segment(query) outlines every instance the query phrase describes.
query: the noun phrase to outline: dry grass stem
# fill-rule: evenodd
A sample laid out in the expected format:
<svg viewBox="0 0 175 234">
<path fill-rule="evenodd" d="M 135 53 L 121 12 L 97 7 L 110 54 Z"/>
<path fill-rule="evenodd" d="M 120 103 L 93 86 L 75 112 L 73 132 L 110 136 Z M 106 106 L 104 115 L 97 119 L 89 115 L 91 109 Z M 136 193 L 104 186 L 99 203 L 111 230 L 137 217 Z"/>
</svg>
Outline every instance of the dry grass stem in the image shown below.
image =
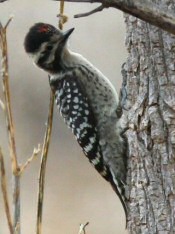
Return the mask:
<svg viewBox="0 0 175 234">
<path fill-rule="evenodd" d="M 5 25 L 4 27 L 5 31 L 13 19 L 14 17 L 15 16 L 11 16 Z"/>
<path fill-rule="evenodd" d="M 47 158 L 49 146 L 50 145 L 52 126 L 53 119 L 54 101 L 54 94 L 52 90 L 50 93 L 50 98 L 49 111 L 44 140 L 42 151 L 42 155 L 40 171 L 39 176 L 39 185 L 37 211 L 37 219 L 36 230 L 36 234 L 41 234 L 42 228 L 42 214 L 43 208 L 44 190 L 45 178 L 46 168 Z M 66 21 L 67 22 L 68 17 L 63 15 L 64 11 L 64 0 L 61 0 L 60 7 L 60 13 L 58 14 L 59 18 L 59 22 L 58 25 L 61 30 L 63 29 L 63 25 Z"/>
<path fill-rule="evenodd" d="M 30 164 L 39 154 L 41 151 L 41 147 L 39 143 L 37 148 L 34 148 L 31 158 L 30 156 L 25 163 L 20 167 L 20 176 L 24 171 Z"/>
<path fill-rule="evenodd" d="M 6 24 L 4 28 L 0 22 L 0 33 L 1 43 L 2 61 L 2 72 L 3 88 L 5 103 L 5 112 L 7 125 L 7 129 L 8 133 L 9 141 L 10 154 L 12 162 L 12 169 L 14 174 L 18 174 L 19 169 L 18 167 L 16 151 L 15 138 L 14 132 L 14 128 L 12 114 L 11 108 L 10 93 L 9 84 L 8 65 L 8 54 L 7 45 L 6 30 L 8 26 L 12 19 L 11 17 Z"/>
<path fill-rule="evenodd" d="M 86 234 L 86 228 L 89 223 L 88 221 L 86 224 L 80 224 L 79 233 L 77 234 Z"/>
<path fill-rule="evenodd" d="M 38 195 L 37 214 L 36 234 L 41 234 L 42 224 L 42 215 L 43 207 L 44 191 L 45 179 L 46 169 L 47 157 L 50 143 L 51 137 L 52 125 L 53 119 L 54 101 L 54 94 L 51 90 L 50 94 L 50 98 L 49 111 L 47 123 L 46 127 L 46 131 L 45 133 L 43 146 L 41 155 L 42 155 L 41 161 L 41 165 L 39 175 L 39 188 Z"/>
<path fill-rule="evenodd" d="M 5 210 L 6 215 L 9 229 L 10 233 L 11 234 L 13 234 L 13 230 L 12 217 L 10 211 L 9 201 L 8 197 L 7 186 L 7 182 L 5 169 L 4 160 L 4 159 L 1 148 L 0 146 L 0 166 L 1 182 L 1 186 L 3 197 L 4 202 Z"/>
<path fill-rule="evenodd" d="M 10 153 L 12 168 L 13 175 L 12 179 L 13 187 L 13 228 L 15 231 L 15 227 L 19 226 L 19 228 L 17 228 L 16 234 L 20 234 L 20 182 L 20 174 L 19 176 L 20 169 L 18 165 L 17 159 L 16 148 L 15 140 L 14 127 L 12 115 L 10 96 L 9 80 L 8 65 L 8 55 L 7 42 L 6 31 L 12 19 L 12 16 L 7 22 L 4 28 L 0 22 L 0 39 L 1 43 L 0 44 L 2 56 L 2 78 L 3 84 L 4 102 L 5 108 L 4 112 L 6 117 L 6 125 L 9 141 L 9 145 Z"/>
<path fill-rule="evenodd" d="M 59 19 L 58 24 L 59 29 L 61 29 L 62 31 L 63 27 L 64 21 L 66 22 L 64 18 L 64 13 L 63 15 L 64 11 L 64 0 L 61 0 L 59 6 L 60 4 L 59 9 L 59 13 L 58 15 Z"/>
</svg>

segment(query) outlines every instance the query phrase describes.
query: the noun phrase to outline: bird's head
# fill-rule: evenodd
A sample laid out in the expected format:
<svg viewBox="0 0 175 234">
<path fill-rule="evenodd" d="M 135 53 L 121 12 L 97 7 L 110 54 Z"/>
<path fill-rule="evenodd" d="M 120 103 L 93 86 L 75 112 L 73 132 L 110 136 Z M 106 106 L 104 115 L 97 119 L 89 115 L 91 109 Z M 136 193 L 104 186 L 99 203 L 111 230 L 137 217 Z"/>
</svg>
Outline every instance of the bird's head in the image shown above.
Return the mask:
<svg viewBox="0 0 175 234">
<path fill-rule="evenodd" d="M 29 31 L 26 36 L 24 42 L 24 47 L 26 52 L 32 57 L 33 57 L 35 64 L 42 68 L 47 70 L 47 66 L 48 67 L 53 63 L 55 59 L 57 59 L 62 56 L 61 55 L 64 49 L 68 39 L 72 32 L 73 32 L 74 28 L 72 28 L 64 32 L 60 30 L 49 24 L 43 23 L 37 23 L 29 29 Z"/>
</svg>

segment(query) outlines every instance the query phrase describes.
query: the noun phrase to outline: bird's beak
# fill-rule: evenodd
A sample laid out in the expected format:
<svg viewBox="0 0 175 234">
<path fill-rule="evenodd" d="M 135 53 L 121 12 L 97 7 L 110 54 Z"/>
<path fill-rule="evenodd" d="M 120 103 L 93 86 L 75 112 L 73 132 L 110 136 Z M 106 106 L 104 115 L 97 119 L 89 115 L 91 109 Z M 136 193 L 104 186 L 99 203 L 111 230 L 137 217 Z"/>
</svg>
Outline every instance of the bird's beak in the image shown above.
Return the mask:
<svg viewBox="0 0 175 234">
<path fill-rule="evenodd" d="M 64 42 L 66 42 L 69 37 L 74 30 L 74 28 L 72 28 L 68 30 L 64 32 L 63 31 L 62 40 Z"/>
</svg>

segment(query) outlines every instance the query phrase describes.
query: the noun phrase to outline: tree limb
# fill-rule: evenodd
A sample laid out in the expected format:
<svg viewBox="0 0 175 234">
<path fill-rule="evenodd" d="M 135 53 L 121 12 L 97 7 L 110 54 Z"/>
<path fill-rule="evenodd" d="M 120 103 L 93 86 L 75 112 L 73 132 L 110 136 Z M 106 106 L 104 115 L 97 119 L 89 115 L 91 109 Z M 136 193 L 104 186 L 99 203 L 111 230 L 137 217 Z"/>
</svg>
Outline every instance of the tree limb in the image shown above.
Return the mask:
<svg viewBox="0 0 175 234">
<path fill-rule="evenodd" d="M 158 3 L 156 4 L 153 2 L 149 2 L 145 0 L 93 0 L 64 0 L 67 2 L 94 3 L 101 3 L 103 7 L 103 8 L 107 8 L 111 7 L 116 8 L 123 11 L 124 12 L 130 14 L 143 20 L 166 31 L 175 35 L 175 16 L 173 11 L 168 9 L 165 11 L 160 7 Z M 78 17 L 80 17 L 85 16 L 85 14 L 79 14 Z M 86 13 L 86 16 L 90 14 Z M 53 0 L 56 1 L 61 1 L 59 0 Z M 76 17 L 77 19 L 77 14 Z"/>
</svg>

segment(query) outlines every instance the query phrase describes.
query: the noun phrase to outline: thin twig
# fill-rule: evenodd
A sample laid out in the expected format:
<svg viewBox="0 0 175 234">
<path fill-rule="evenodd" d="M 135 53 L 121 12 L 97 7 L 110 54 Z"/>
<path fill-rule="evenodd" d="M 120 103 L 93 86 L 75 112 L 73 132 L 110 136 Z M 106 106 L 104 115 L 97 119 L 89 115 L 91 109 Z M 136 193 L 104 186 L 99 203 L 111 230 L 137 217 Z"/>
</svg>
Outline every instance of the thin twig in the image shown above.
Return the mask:
<svg viewBox="0 0 175 234">
<path fill-rule="evenodd" d="M 60 3 L 59 10 L 59 14 L 56 16 L 59 18 L 58 25 L 59 29 L 63 30 L 61 29 L 63 29 L 63 25 L 68 21 L 68 16 L 64 15 L 64 0 L 61 0 Z"/>
<path fill-rule="evenodd" d="M 64 21 L 63 23 L 64 14 L 63 16 L 64 10 L 64 1 L 62 0 L 60 2 L 60 12 L 58 16 L 59 18 L 58 25 L 59 29 L 61 29 L 62 31 L 63 27 Z"/>
<path fill-rule="evenodd" d="M 41 151 L 41 147 L 39 143 L 37 148 L 34 148 L 31 158 L 30 156 L 25 163 L 20 167 L 20 176 L 24 171 L 30 164 L 39 154 Z"/>
<path fill-rule="evenodd" d="M 9 80 L 8 65 L 8 57 L 7 42 L 6 31 L 8 26 L 12 19 L 12 17 L 11 17 L 6 24 L 4 28 L 0 22 L 0 37 L 1 45 L 0 43 L 2 55 L 2 73 L 3 87 L 4 99 L 5 109 L 6 123 L 7 133 L 8 131 L 9 144 L 10 154 L 12 167 L 13 177 L 12 175 L 13 185 L 13 225 L 14 231 L 17 226 L 19 226 L 17 234 L 20 234 L 20 177 L 19 173 L 20 171 L 20 167 L 18 166 L 16 150 L 14 127 L 12 115 L 10 96 Z"/>
<path fill-rule="evenodd" d="M 95 13 L 102 11 L 104 8 L 103 4 L 102 6 L 101 4 L 100 6 L 89 12 L 85 13 L 78 14 L 74 15 L 74 18 L 86 17 Z"/>
<path fill-rule="evenodd" d="M 36 234 L 41 234 L 42 228 L 42 220 L 44 192 L 45 176 L 46 172 L 46 168 L 47 158 L 51 137 L 52 125 L 53 120 L 54 102 L 54 93 L 51 89 L 50 96 L 49 112 L 46 129 L 43 146 L 42 153 L 41 165 L 40 169 L 39 178 L 39 189 L 38 194 L 37 213 L 37 219 L 36 230 Z M 58 25 L 61 30 L 63 29 L 63 25 L 66 21 L 67 22 L 68 17 L 63 15 L 64 11 L 64 0 L 61 0 L 60 5 L 60 12 L 58 16 L 59 17 L 59 21 Z"/>
<path fill-rule="evenodd" d="M 2 56 L 2 74 L 3 84 L 3 88 L 5 103 L 5 111 L 7 123 L 7 128 L 9 139 L 10 152 L 12 163 L 12 169 L 14 174 L 17 174 L 19 170 L 17 160 L 16 148 L 15 141 L 14 128 L 12 114 L 10 96 L 9 82 L 8 67 L 8 55 L 7 44 L 6 31 L 7 27 L 11 21 L 13 19 L 11 18 L 10 18 L 4 28 L 1 23 L 0 26 L 0 33 L 2 45 L 1 44 Z"/>
<path fill-rule="evenodd" d="M 175 16 L 174 12 L 169 9 L 165 11 L 161 9 L 160 4 L 153 1 L 151 1 L 130 0 L 83 0 L 65 0 L 66 2 L 93 3 L 100 3 L 106 8 L 112 7 L 120 10 L 124 12 L 132 15 L 151 24 L 160 28 L 170 33 L 175 35 Z M 53 0 L 56 1 L 62 1 L 60 0 Z"/>
<path fill-rule="evenodd" d="M 48 152 L 51 138 L 52 124 L 54 105 L 54 94 L 51 90 L 50 94 L 50 98 L 49 111 L 48 118 L 47 122 L 46 129 L 42 151 L 41 165 L 39 175 L 39 189 L 38 194 L 37 213 L 37 217 L 36 232 L 37 234 L 41 234 L 42 224 L 42 217 L 44 193 L 45 175 L 46 171 L 46 167 Z"/>
<path fill-rule="evenodd" d="M 86 234 L 86 226 L 90 223 L 88 222 L 85 224 L 80 224 L 79 233 L 77 234 Z"/>
<path fill-rule="evenodd" d="M 6 175 L 4 161 L 4 159 L 1 148 L 0 146 L 0 163 L 1 169 L 0 167 L 1 181 L 1 185 L 3 197 L 4 202 L 5 210 L 6 215 L 9 228 L 10 234 L 13 234 L 13 229 L 12 218 L 10 210 L 8 195 L 7 188 Z"/>
<path fill-rule="evenodd" d="M 7 22 L 4 27 L 5 31 L 13 19 L 15 17 L 12 15 Z"/>
</svg>

